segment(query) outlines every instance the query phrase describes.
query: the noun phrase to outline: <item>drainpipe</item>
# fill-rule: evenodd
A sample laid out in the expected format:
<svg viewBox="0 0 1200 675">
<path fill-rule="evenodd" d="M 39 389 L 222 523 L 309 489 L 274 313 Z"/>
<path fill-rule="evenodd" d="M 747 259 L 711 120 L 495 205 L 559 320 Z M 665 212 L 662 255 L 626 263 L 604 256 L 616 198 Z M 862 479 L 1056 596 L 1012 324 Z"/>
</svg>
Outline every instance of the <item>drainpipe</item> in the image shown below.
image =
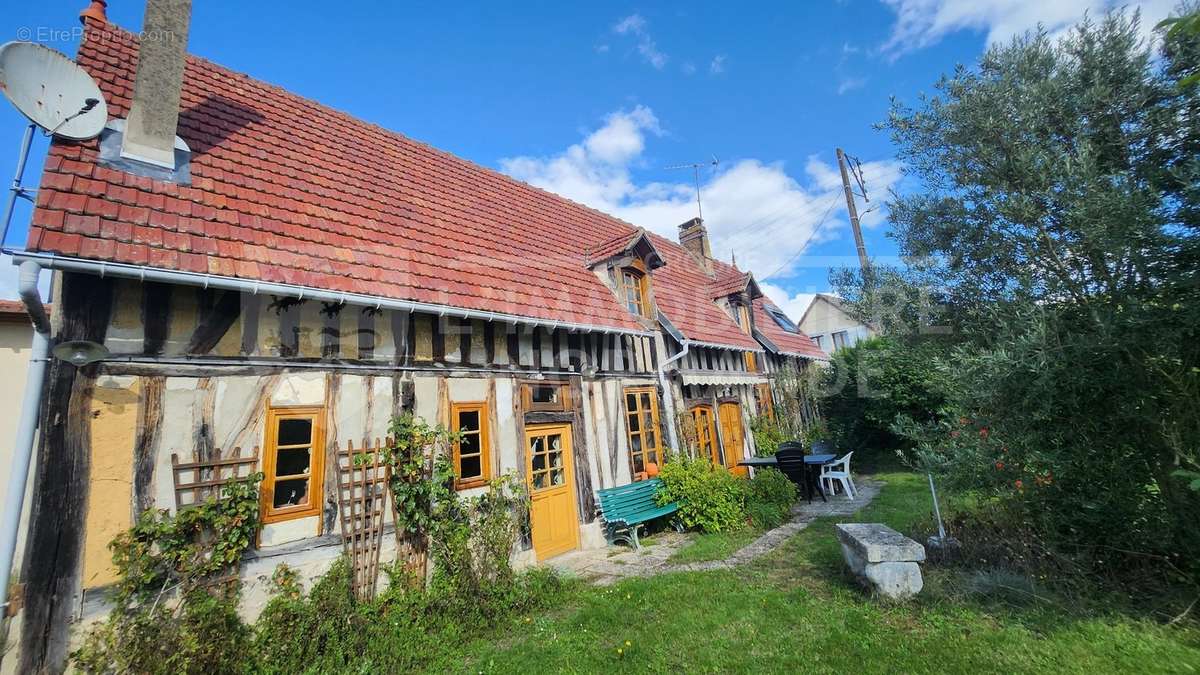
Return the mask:
<svg viewBox="0 0 1200 675">
<path fill-rule="evenodd" d="M 691 344 L 685 339 L 682 343 L 682 350 L 662 363 L 657 372 L 658 379 L 663 389 L 664 405 L 669 412 L 667 428 L 671 448 L 678 452 L 682 451 L 678 444 L 678 438 L 676 428 L 676 411 L 673 403 L 672 390 L 666 376 L 666 370 L 669 365 L 683 358 L 688 352 Z"/>
<path fill-rule="evenodd" d="M 27 378 L 20 417 L 18 423 L 8 489 L 0 516 L 0 572 L 3 576 L 0 585 L 0 611 L 7 612 L 9 583 L 18 535 L 28 473 L 31 459 L 48 356 L 50 337 L 50 324 L 37 287 L 42 267 L 33 261 L 25 261 L 19 265 L 19 294 L 31 318 L 34 328 Z"/>
</svg>

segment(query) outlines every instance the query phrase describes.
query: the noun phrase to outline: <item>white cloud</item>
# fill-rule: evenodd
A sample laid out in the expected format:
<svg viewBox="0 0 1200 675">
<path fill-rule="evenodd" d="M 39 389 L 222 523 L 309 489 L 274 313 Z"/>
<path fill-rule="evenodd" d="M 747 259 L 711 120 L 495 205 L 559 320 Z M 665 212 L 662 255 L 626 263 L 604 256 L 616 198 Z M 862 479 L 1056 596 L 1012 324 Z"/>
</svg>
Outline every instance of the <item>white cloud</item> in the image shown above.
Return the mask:
<svg viewBox="0 0 1200 675">
<path fill-rule="evenodd" d="M 1041 25 L 1051 34 L 1064 32 L 1087 14 L 1098 16 L 1113 8 L 1126 7 L 1131 10 L 1140 8 L 1143 34 L 1149 36 L 1155 24 L 1170 13 L 1178 0 L 1144 0 L 1140 3 L 1123 0 L 882 0 L 897 13 L 897 19 L 890 37 L 880 49 L 893 57 L 934 44 L 950 33 L 964 29 L 986 31 L 988 44 L 1005 40 Z"/>
<path fill-rule="evenodd" d="M 601 43 L 595 47 L 595 51 L 602 54 L 610 51 L 610 45 L 605 43 Z"/>
<path fill-rule="evenodd" d="M 697 69 L 694 63 L 689 61 L 682 64 L 681 69 L 684 74 L 689 76 L 695 74 Z"/>
<path fill-rule="evenodd" d="M 647 63 L 660 70 L 666 65 L 669 56 L 658 50 L 655 42 L 651 37 L 647 29 L 647 23 L 643 17 L 635 13 L 623 19 L 613 26 L 613 32 L 622 35 L 627 35 L 636 38 L 638 51 Z"/>
<path fill-rule="evenodd" d="M 843 95 L 850 91 L 861 88 L 866 84 L 866 79 L 857 77 L 844 77 L 839 83 L 837 90 L 837 95 Z"/>
<path fill-rule="evenodd" d="M 810 304 L 815 297 L 815 292 L 803 292 L 791 294 L 780 286 L 764 282 L 760 287 L 765 296 L 783 310 L 785 314 L 795 322 L 799 322 Z"/>
<path fill-rule="evenodd" d="M 736 252 L 740 268 L 753 271 L 761 281 L 773 276 L 783 278 L 805 262 L 797 258 L 807 243 L 836 239 L 844 226 L 845 203 L 837 168 L 814 156 L 809 159 L 799 180 L 787 172 L 784 163 L 745 158 L 722 165 L 719 171 L 704 178 L 701 187 L 704 214 L 715 256 L 726 261 Z M 639 106 L 630 111 L 618 111 L 607 116 L 603 125 L 560 153 L 547 157 L 513 157 L 500 160 L 501 169 L 514 177 L 675 239 L 678 225 L 696 215 L 695 190 L 689 175 L 671 174 L 671 180 L 638 182 L 632 172 L 643 165 L 647 138 L 661 134 L 658 120 L 650 108 Z M 900 178 L 899 164 L 893 160 L 864 163 L 863 172 L 871 191 L 881 195 Z M 866 225 L 881 223 L 883 213 L 876 211 L 863 218 Z M 815 236 L 814 231 L 827 213 L 828 219 Z M 822 260 L 819 265 L 842 264 L 835 260 Z M 853 248 L 846 250 L 847 261 L 854 256 Z"/>
<path fill-rule="evenodd" d="M 711 74 L 720 74 L 725 72 L 726 68 L 726 63 L 727 57 L 724 55 L 716 55 L 712 60 L 710 64 L 709 70 Z"/>
</svg>

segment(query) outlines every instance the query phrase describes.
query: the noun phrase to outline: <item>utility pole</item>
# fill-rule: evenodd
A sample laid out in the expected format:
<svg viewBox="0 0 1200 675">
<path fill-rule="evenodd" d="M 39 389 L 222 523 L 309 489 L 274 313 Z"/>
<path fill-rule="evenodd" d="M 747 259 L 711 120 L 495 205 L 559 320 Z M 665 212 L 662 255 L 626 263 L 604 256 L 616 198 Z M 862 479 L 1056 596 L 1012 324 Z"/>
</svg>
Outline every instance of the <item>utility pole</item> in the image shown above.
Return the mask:
<svg viewBox="0 0 1200 675">
<path fill-rule="evenodd" d="M 855 239 L 857 252 L 859 259 L 864 281 L 869 278 L 869 263 L 861 230 L 860 223 L 850 182 L 848 172 L 846 156 L 841 147 L 836 149 L 840 173 L 844 188 L 849 217 Z"/>
</svg>

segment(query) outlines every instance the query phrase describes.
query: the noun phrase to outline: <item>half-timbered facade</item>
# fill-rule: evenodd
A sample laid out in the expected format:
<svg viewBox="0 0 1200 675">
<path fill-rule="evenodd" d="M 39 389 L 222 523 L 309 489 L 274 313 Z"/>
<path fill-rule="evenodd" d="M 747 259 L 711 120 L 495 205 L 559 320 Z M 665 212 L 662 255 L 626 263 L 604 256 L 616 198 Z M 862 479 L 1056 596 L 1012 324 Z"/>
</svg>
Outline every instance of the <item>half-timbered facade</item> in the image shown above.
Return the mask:
<svg viewBox="0 0 1200 675">
<path fill-rule="evenodd" d="M 103 145 L 124 127 L 113 123 L 100 139 L 81 143 L 54 140 L 46 160 L 27 250 L 16 258 L 55 272 L 53 339 L 102 343 L 110 356 L 83 369 L 54 361 L 46 384 L 25 560 L 23 634 L 41 644 L 70 617 L 99 608 L 114 574 L 106 544 L 147 508 L 178 509 L 188 466 L 201 461 L 263 470 L 261 535 L 242 572 L 250 612 L 262 598 L 263 573 L 284 560 L 310 575 L 320 574 L 339 553 L 338 452 L 386 438 L 391 418 L 404 411 L 464 432 L 452 451 L 459 489 L 472 492 L 507 471 L 521 477 L 540 501 L 521 555 L 528 563 L 582 546 L 603 546 L 594 492 L 654 474 L 668 447 L 700 453 L 733 470 L 754 449 L 748 421 L 770 410 L 770 374 L 787 360 L 820 356 L 805 336 L 767 322 L 769 308 L 752 276 L 714 259 L 700 219 L 682 224 L 678 243 L 189 55 L 184 70 L 177 134 L 186 145 L 186 177 L 155 175 L 107 158 Z M 118 123 L 136 103 L 137 41 L 91 18 L 77 60 L 97 80 Z"/>
</svg>

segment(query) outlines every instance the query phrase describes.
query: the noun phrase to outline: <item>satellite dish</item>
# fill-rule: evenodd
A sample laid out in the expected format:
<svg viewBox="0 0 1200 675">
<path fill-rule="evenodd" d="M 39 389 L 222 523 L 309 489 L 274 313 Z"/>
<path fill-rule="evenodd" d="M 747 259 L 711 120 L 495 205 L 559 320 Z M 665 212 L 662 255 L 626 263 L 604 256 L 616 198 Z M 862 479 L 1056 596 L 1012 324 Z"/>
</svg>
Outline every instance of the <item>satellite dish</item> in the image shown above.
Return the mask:
<svg viewBox="0 0 1200 675">
<path fill-rule="evenodd" d="M 98 136 L 107 121 L 108 113 L 103 95 L 94 80 L 72 60 L 59 52 L 38 44 L 27 42 L 8 42 L 0 47 L 0 89 L 20 112 L 49 133 L 72 140 L 86 140 Z"/>
</svg>

